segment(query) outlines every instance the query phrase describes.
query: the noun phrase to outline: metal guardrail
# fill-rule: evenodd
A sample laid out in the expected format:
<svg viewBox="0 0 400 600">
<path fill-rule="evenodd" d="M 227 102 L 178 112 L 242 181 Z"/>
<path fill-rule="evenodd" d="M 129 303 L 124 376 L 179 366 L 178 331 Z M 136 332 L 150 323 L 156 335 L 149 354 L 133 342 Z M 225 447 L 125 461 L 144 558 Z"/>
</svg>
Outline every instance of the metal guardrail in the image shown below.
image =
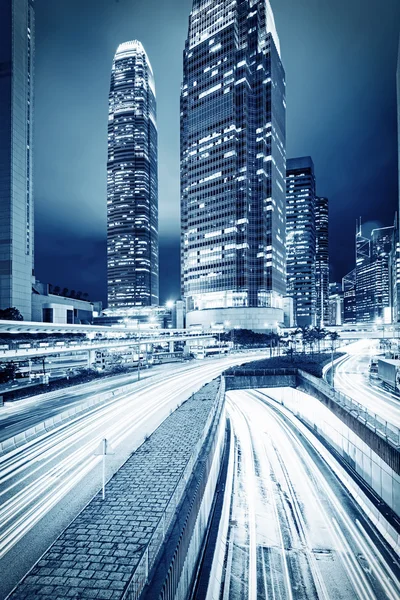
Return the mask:
<svg viewBox="0 0 400 600">
<path fill-rule="evenodd" d="M 377 414 L 370 411 L 364 406 L 352 398 L 333 388 L 327 383 L 299 369 L 298 372 L 305 380 L 310 382 L 312 385 L 334 401 L 355 417 L 362 423 L 397 449 L 400 447 L 400 429 L 382 418 Z"/>
<path fill-rule="evenodd" d="M 173 519 L 193 471 L 194 466 L 199 457 L 202 448 L 216 414 L 224 399 L 225 389 L 224 379 L 221 378 L 219 387 L 216 399 L 207 419 L 202 435 L 195 446 L 181 477 L 176 486 L 172 496 L 165 509 L 150 539 L 150 540 L 135 569 L 124 593 L 122 600 L 138 600 L 140 595 L 148 581 L 148 577 L 151 570 L 154 565 L 160 549 L 165 540 L 166 534 Z"/>
</svg>

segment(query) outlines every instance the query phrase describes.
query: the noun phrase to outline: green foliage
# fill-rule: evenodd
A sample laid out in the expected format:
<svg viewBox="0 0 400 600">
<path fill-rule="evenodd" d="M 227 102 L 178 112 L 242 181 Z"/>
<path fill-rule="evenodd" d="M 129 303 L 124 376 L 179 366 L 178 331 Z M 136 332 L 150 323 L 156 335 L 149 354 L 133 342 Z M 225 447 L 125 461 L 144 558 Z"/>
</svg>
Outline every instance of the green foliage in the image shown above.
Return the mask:
<svg viewBox="0 0 400 600">
<path fill-rule="evenodd" d="M 293 357 L 289 355 L 260 360 L 243 364 L 238 367 L 233 367 L 227 371 L 227 373 L 234 372 L 239 375 L 241 371 L 244 373 L 249 370 L 254 371 L 260 370 L 261 371 L 269 369 L 279 369 L 296 368 L 307 372 L 317 377 L 322 377 L 322 373 L 323 367 L 331 361 L 331 353 L 322 353 L 313 356 L 310 354 L 298 354 Z M 334 353 L 334 359 L 343 355 L 343 353 Z"/>
<path fill-rule="evenodd" d="M 235 330 L 220 334 L 220 340 L 226 342 L 233 341 L 235 345 L 247 347 L 254 346 L 277 346 L 279 341 L 282 339 L 278 334 L 270 332 L 271 333 L 257 333 L 251 330 L 245 329 L 233 329 Z M 218 336 L 216 336 L 217 340 Z"/>
<path fill-rule="evenodd" d="M 17 366 L 14 362 L 10 361 L 11 362 L 1 363 L 0 366 L 0 383 L 2 384 L 7 383 L 14 380 L 17 370 Z"/>
<path fill-rule="evenodd" d="M 23 317 L 19 310 L 14 307 L 10 307 L 5 309 L 0 309 L 0 320 L 2 320 L 23 321 Z"/>
</svg>

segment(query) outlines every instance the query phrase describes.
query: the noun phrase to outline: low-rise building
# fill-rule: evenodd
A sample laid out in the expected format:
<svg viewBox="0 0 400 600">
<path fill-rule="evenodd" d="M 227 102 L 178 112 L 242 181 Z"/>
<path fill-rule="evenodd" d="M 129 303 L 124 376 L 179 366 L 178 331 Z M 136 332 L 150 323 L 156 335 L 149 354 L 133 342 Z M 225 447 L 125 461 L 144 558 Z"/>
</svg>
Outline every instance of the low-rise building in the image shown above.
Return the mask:
<svg viewBox="0 0 400 600">
<path fill-rule="evenodd" d="M 75 298 L 51 293 L 51 285 L 36 281 L 32 289 L 32 321 L 63 324 L 91 324 L 95 316 L 101 313 L 102 307 L 102 302 L 93 302 L 79 298 Z"/>
</svg>

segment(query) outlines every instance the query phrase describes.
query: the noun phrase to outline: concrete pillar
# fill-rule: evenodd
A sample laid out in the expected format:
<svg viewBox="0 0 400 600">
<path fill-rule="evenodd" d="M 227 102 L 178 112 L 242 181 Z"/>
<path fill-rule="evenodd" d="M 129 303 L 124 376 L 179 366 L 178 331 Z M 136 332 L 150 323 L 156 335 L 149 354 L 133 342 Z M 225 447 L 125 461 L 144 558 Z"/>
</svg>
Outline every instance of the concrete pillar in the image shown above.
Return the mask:
<svg viewBox="0 0 400 600">
<path fill-rule="evenodd" d="M 175 351 L 175 345 L 174 341 L 170 341 L 169 344 L 169 351 L 170 353 L 174 353 Z"/>
<path fill-rule="evenodd" d="M 92 368 L 96 360 L 96 351 L 94 350 L 89 350 L 88 353 L 88 361 L 87 366 L 89 369 Z"/>
</svg>

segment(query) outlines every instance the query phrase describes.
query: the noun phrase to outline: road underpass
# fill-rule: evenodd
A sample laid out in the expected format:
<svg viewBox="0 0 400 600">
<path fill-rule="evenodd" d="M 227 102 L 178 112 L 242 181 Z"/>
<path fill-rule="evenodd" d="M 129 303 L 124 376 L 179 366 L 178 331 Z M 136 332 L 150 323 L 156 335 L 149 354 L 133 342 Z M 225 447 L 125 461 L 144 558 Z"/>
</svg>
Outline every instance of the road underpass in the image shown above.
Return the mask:
<svg viewBox="0 0 400 600">
<path fill-rule="evenodd" d="M 231 463 L 232 490 L 224 496 L 229 505 L 225 535 L 221 529 L 214 558 L 222 563 L 220 576 L 213 579 L 207 595 L 208 600 L 221 597 L 225 600 L 269 598 L 294 599 L 313 598 L 353 600 L 396 599 L 400 597 L 400 569 L 398 556 L 375 526 L 354 492 L 338 474 L 342 467 L 316 436 L 298 419 L 263 393 L 242 390 L 227 393 L 227 407 L 232 429 Z M 101 476 L 100 459 L 92 454 L 100 438 L 106 436 L 117 452 L 108 461 L 107 478 L 111 477 L 146 436 L 195 390 L 232 364 L 254 359 L 254 355 L 201 360 L 195 365 L 175 365 L 141 382 L 133 392 L 122 396 L 68 425 L 55 430 L 0 459 L 0 553 L 0 567 L 18 581 L 33 563 L 99 488 Z M 19 569 L 11 571 L 13 565 L 19 565 Z"/>
</svg>

